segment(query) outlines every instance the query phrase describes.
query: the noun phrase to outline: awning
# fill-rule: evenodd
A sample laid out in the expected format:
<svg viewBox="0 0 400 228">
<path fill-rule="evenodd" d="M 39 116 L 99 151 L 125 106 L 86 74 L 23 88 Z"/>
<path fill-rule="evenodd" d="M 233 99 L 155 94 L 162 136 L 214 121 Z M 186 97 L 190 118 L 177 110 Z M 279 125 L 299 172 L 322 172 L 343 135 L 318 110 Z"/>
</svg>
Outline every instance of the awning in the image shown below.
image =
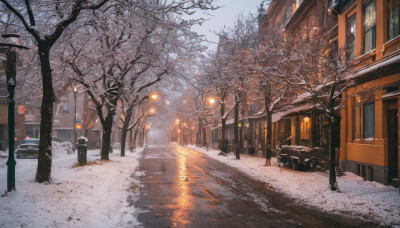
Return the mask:
<svg viewBox="0 0 400 228">
<path fill-rule="evenodd" d="M 286 110 L 281 111 L 274 113 L 273 112 L 272 118 L 272 122 L 276 122 L 280 120 L 281 118 L 290 114 L 298 112 L 303 111 L 309 110 L 315 107 L 315 105 L 313 104 L 308 104 L 301 105 L 286 109 Z"/>
</svg>

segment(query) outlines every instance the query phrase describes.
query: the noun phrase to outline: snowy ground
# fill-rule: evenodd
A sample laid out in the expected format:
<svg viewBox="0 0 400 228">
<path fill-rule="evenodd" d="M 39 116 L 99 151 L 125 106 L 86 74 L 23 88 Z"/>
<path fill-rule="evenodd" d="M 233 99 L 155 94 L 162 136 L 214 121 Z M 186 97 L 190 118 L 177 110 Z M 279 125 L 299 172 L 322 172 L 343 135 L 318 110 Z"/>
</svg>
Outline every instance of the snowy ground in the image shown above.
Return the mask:
<svg viewBox="0 0 400 228">
<path fill-rule="evenodd" d="M 208 150 L 190 145 L 188 147 L 233 167 L 237 168 L 253 178 L 266 183 L 268 188 L 272 188 L 278 191 L 286 194 L 303 204 L 318 208 L 327 212 L 345 215 L 376 222 L 382 225 L 387 225 L 400 226 L 400 197 L 398 189 L 391 186 L 386 186 L 376 182 L 365 181 L 360 177 L 351 173 L 347 172 L 345 176 L 338 177 L 338 181 L 340 192 L 333 192 L 328 189 L 328 174 L 323 172 L 311 172 L 293 171 L 290 169 L 277 167 L 276 157 L 272 161 L 272 166 L 264 166 L 266 160 L 261 157 L 242 155 L 240 160 L 236 160 L 235 156 L 231 152 L 226 156 L 220 156 L 218 150 Z"/>
<path fill-rule="evenodd" d="M 110 155 L 110 161 L 105 162 L 99 160 L 99 150 L 88 151 L 88 161 L 94 161 L 93 164 L 82 167 L 72 168 L 77 159 L 77 154 L 68 154 L 68 147 L 59 146 L 55 149 L 53 144 L 53 150 L 52 183 L 47 185 L 34 182 L 37 165 L 37 159 L 17 159 L 16 174 L 16 191 L 6 194 L 7 182 L 7 168 L 6 164 L 7 158 L 0 156 L 0 212 L 0 227 L 130 227 L 138 225 L 135 209 L 128 205 L 127 198 L 136 197 L 135 193 L 127 191 L 131 182 L 137 182 L 135 172 L 138 165 L 138 159 L 144 149 L 138 149 L 133 153 L 127 152 L 124 158 L 119 156 L 119 150 Z"/>
</svg>

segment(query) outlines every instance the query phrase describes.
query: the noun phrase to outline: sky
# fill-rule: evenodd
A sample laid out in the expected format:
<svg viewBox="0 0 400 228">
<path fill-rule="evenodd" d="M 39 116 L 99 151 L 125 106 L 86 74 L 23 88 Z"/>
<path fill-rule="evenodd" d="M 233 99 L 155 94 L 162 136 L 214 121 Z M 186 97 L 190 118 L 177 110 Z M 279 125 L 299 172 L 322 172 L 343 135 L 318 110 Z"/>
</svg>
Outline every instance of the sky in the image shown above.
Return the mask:
<svg viewBox="0 0 400 228">
<path fill-rule="evenodd" d="M 208 44 L 210 49 L 216 48 L 218 42 L 218 38 L 214 33 L 221 30 L 224 26 L 228 27 L 232 27 L 236 15 L 243 13 L 243 15 L 247 15 L 250 13 L 258 15 L 257 8 L 263 0 L 215 0 L 216 5 L 223 7 L 210 13 L 214 16 L 202 15 L 199 13 L 195 16 L 201 16 L 204 18 L 209 18 L 209 20 L 205 22 L 200 26 L 196 26 L 192 29 L 200 34 L 205 35 L 209 41 L 214 42 L 214 44 Z"/>
</svg>

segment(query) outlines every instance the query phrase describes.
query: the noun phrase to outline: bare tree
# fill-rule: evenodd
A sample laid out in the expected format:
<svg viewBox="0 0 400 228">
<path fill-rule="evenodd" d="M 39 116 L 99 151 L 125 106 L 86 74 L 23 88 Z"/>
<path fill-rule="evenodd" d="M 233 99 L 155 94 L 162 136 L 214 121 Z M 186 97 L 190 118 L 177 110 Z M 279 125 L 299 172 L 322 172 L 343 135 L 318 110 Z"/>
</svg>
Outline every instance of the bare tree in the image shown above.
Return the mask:
<svg viewBox="0 0 400 228">
<path fill-rule="evenodd" d="M 338 49 L 337 42 L 328 40 L 320 34 L 316 34 L 312 40 L 306 40 L 296 41 L 297 43 L 293 48 L 288 51 L 290 57 L 283 59 L 283 64 L 292 66 L 286 78 L 291 85 L 300 86 L 302 92 L 300 96 L 304 99 L 312 99 L 317 108 L 321 109 L 327 119 L 329 127 L 329 186 L 332 191 L 339 189 L 336 179 L 336 155 L 335 150 L 339 143 L 339 130 L 340 124 L 339 111 L 342 106 L 351 96 L 347 97 L 346 99 L 342 99 L 342 94 L 354 83 L 351 79 L 352 73 L 350 69 L 350 63 L 346 57 L 346 50 Z"/>
<path fill-rule="evenodd" d="M 218 105 L 221 122 L 221 138 L 219 141 L 219 149 L 224 153 L 228 153 L 228 142 L 225 137 L 226 127 L 226 120 L 229 113 L 233 110 L 233 106 L 226 112 L 226 101 L 229 93 L 229 89 L 230 89 L 228 80 L 229 78 L 225 70 L 227 66 L 226 58 L 223 58 L 221 54 L 216 54 L 211 53 L 205 63 L 204 62 L 203 70 L 207 76 L 210 81 L 216 96 L 217 105 Z M 222 46 L 219 46 L 220 50 L 223 50 Z"/>
<path fill-rule="evenodd" d="M 134 94 L 132 103 L 135 104 L 141 100 L 138 94 L 144 89 L 161 80 L 161 76 L 167 73 L 166 66 L 160 65 L 161 71 L 154 77 L 143 77 L 144 73 L 155 66 L 151 64 L 152 57 L 157 55 L 161 51 L 165 50 L 164 46 L 166 39 L 161 42 L 151 35 L 157 28 L 146 23 L 143 25 L 133 12 L 128 12 L 118 11 L 115 15 L 110 15 L 106 13 L 102 15 L 95 15 L 96 20 L 90 28 L 84 28 L 84 31 L 79 36 L 88 38 L 79 49 L 74 45 L 82 45 L 71 43 L 71 54 L 68 58 L 68 62 L 76 74 L 75 80 L 82 84 L 94 103 L 101 123 L 103 127 L 103 136 L 101 152 L 101 159 L 108 160 L 111 140 L 111 134 L 114 123 L 114 118 L 117 113 L 117 104 L 124 92 L 129 91 Z M 94 49 L 92 48 L 99 45 L 100 49 Z M 130 108 L 129 112 L 132 113 L 134 106 Z M 99 37 L 94 35 L 99 33 Z"/>
<path fill-rule="evenodd" d="M 250 14 L 245 17 L 242 15 L 237 16 L 233 28 L 228 29 L 227 36 L 228 39 L 227 44 L 231 50 L 231 57 L 226 70 L 230 78 L 230 86 L 234 96 L 234 138 L 233 142 L 234 146 L 234 151 L 236 155 L 236 159 L 240 159 L 239 131 L 238 127 L 239 121 L 239 105 L 243 98 L 249 90 L 248 91 L 249 77 L 249 72 L 245 68 L 244 64 L 246 57 L 250 51 L 255 49 L 258 43 L 257 24 L 256 18 Z"/>
<path fill-rule="evenodd" d="M 248 73 L 249 71 L 251 88 L 253 88 L 253 93 L 262 95 L 264 100 L 267 126 L 266 143 L 266 165 L 270 167 L 272 153 L 271 149 L 272 125 L 272 116 L 276 107 L 285 100 L 289 99 L 287 91 L 288 91 L 288 83 L 282 78 L 286 76 L 286 66 L 282 65 L 281 64 L 283 58 L 287 58 L 284 45 L 285 45 L 282 38 L 277 31 L 272 31 L 271 33 L 267 34 L 262 38 L 263 42 L 255 49 L 247 55 L 243 62 L 246 66 Z"/>
<path fill-rule="evenodd" d="M 105 5 L 109 0 L 88 1 L 82 0 L 67 1 L 66 3 L 55 3 L 49 4 L 45 2 L 25 0 L 23 4 L 22 1 L 12 2 L 5 0 L 1 0 L 2 6 L 10 10 L 19 20 L 19 26 L 23 28 L 34 38 L 40 60 L 40 66 L 42 78 L 42 85 L 43 93 L 41 111 L 40 138 L 38 162 L 38 166 L 36 176 L 36 181 L 41 182 L 50 181 L 51 175 L 51 169 L 52 157 L 51 148 L 52 130 L 53 108 L 53 102 L 55 98 L 53 87 L 53 79 L 52 70 L 50 62 L 50 55 L 52 47 L 62 35 L 66 28 L 78 19 L 79 14 L 84 10 L 93 10 L 98 9 Z"/>
</svg>

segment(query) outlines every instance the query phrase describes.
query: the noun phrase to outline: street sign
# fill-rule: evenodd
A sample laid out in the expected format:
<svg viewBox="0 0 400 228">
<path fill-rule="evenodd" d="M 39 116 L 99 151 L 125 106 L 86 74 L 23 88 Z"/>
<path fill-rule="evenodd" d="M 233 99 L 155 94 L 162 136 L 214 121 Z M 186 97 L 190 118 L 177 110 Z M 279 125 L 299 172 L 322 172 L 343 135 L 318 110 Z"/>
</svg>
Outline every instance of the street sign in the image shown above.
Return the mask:
<svg viewBox="0 0 400 228">
<path fill-rule="evenodd" d="M 22 105 L 21 104 L 18 108 L 18 114 L 23 115 L 25 112 L 25 107 Z"/>
</svg>

